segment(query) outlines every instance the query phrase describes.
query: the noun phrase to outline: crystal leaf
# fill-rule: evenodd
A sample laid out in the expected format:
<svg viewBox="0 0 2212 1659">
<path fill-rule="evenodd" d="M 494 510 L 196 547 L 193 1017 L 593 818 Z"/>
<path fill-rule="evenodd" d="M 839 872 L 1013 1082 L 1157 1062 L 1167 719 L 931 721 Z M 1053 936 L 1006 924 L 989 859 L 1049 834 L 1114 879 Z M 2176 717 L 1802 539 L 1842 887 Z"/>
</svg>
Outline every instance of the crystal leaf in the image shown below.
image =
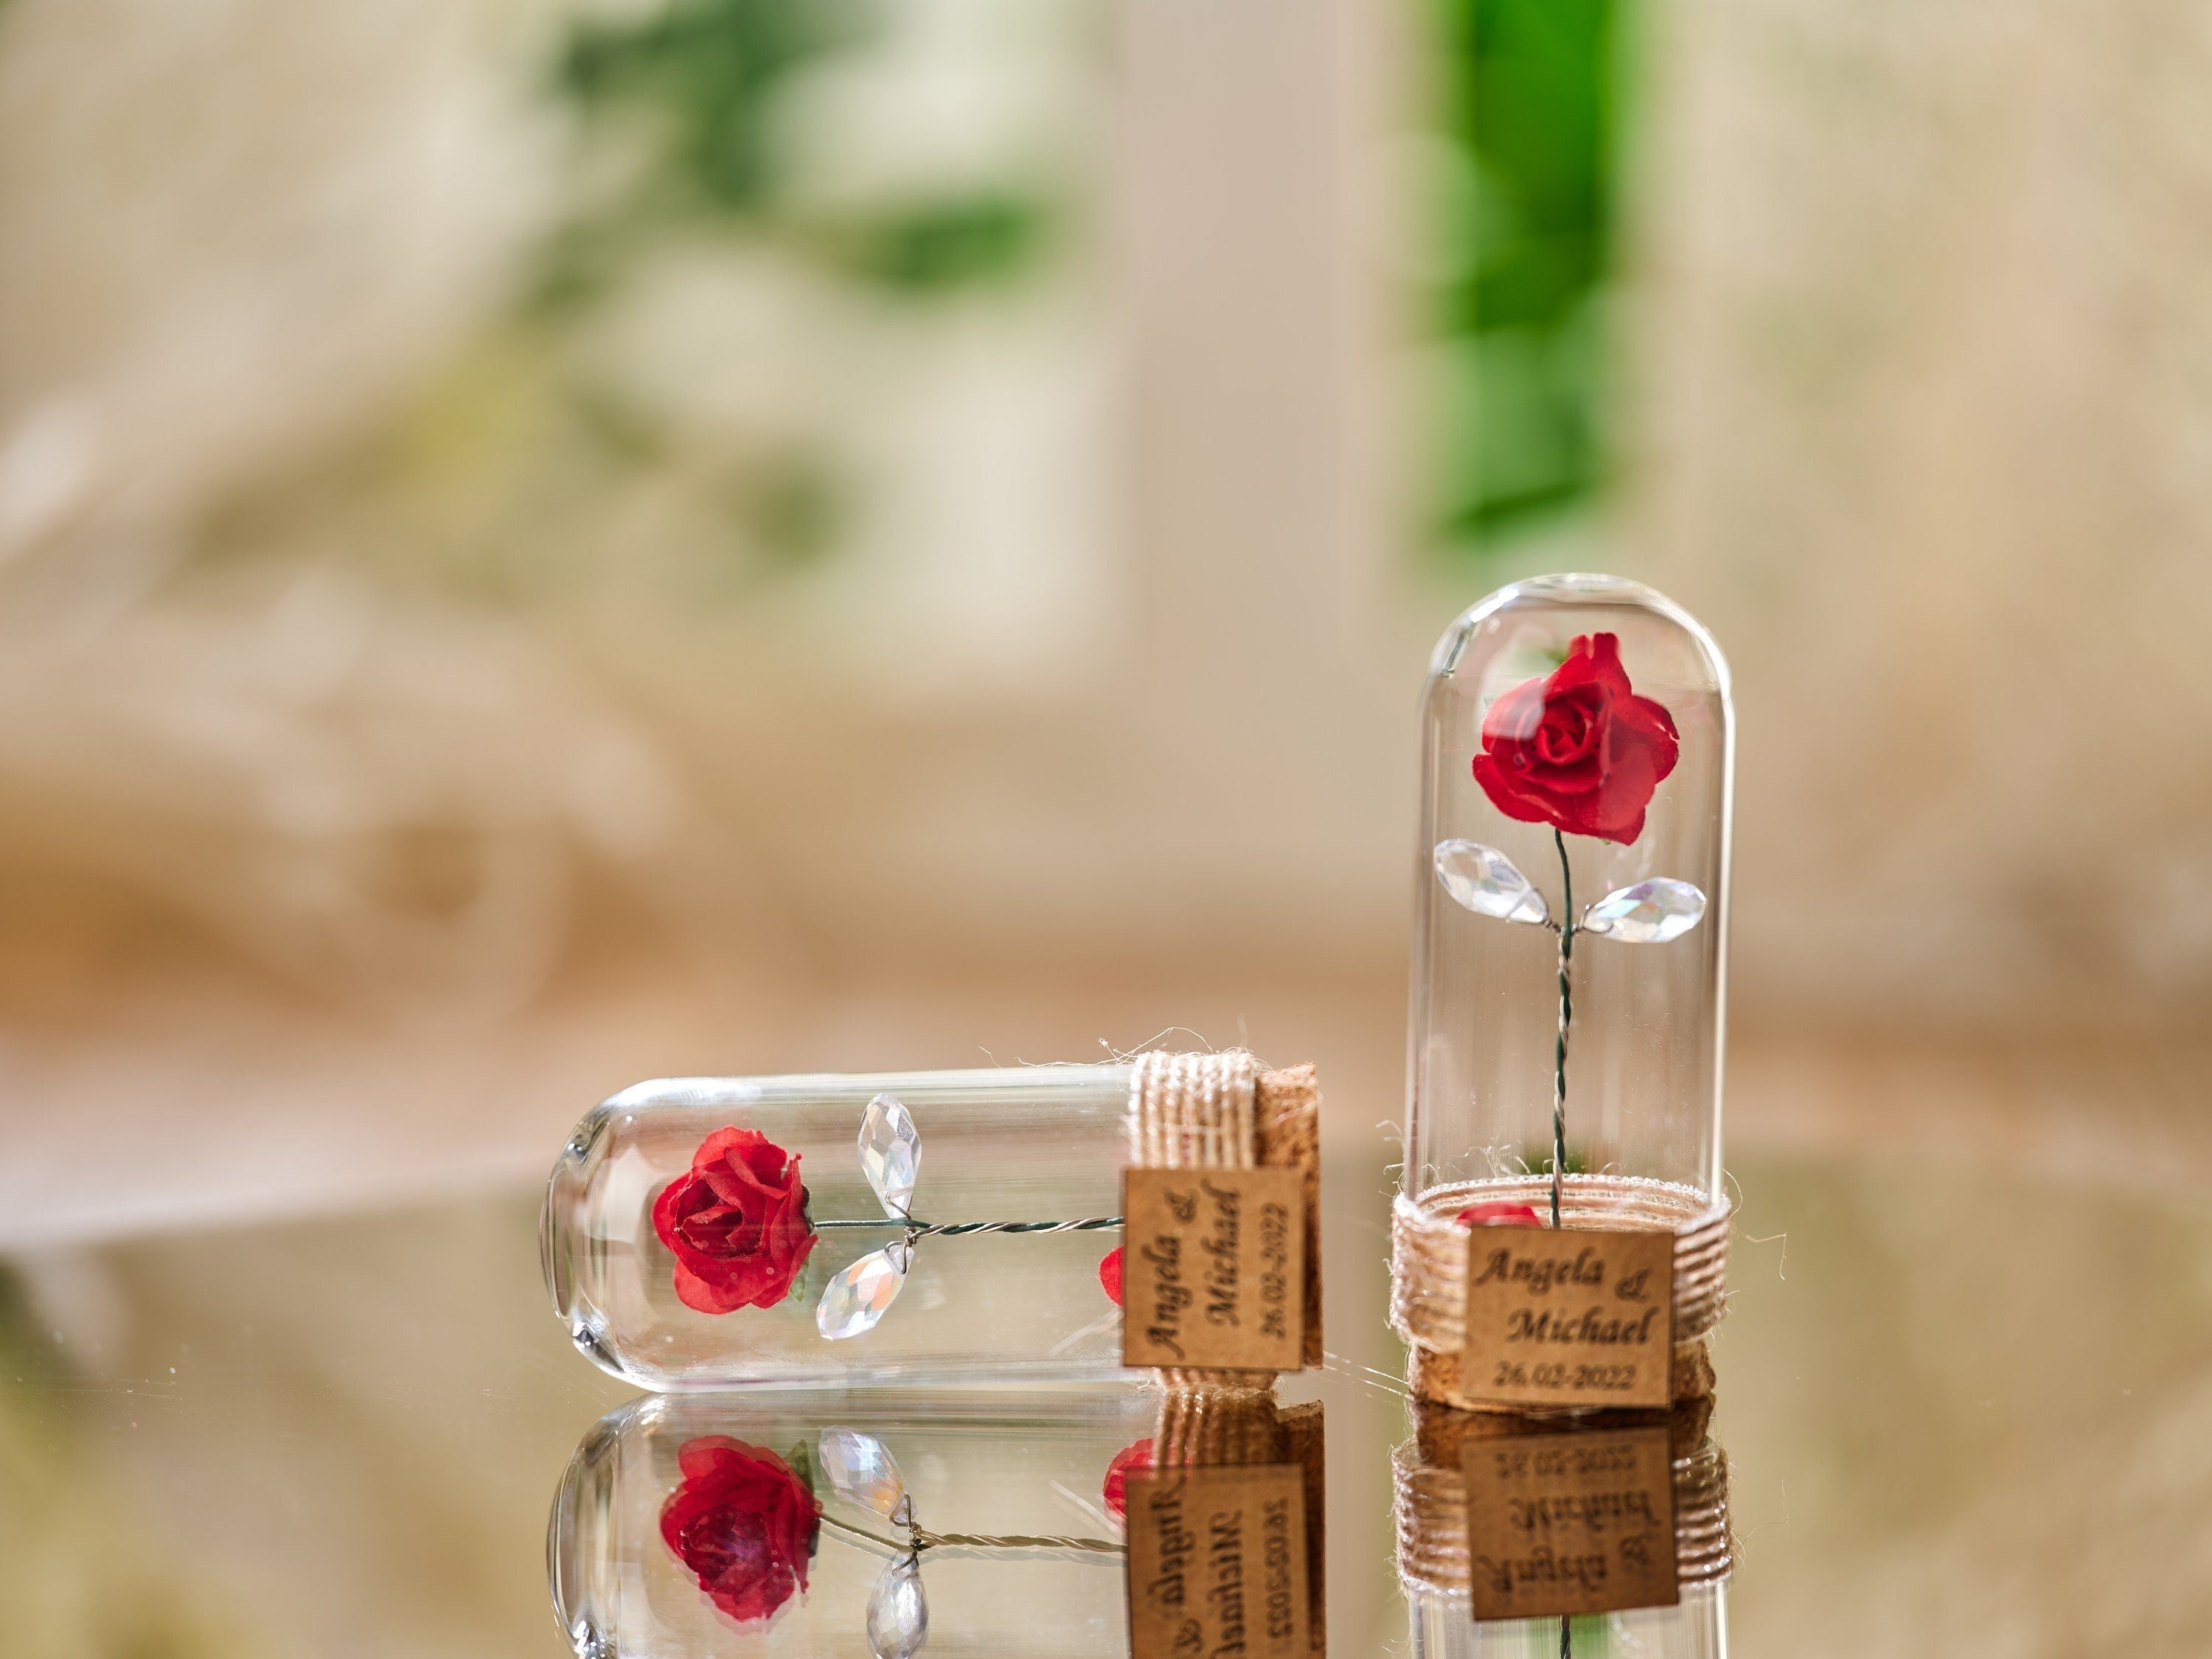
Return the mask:
<svg viewBox="0 0 2212 1659">
<path fill-rule="evenodd" d="M 904 1494 L 902 1476 L 890 1454 L 878 1437 L 842 1426 L 823 1429 L 817 1440 L 817 1460 L 833 1490 L 840 1496 L 890 1518 Z"/>
<path fill-rule="evenodd" d="M 902 1287 L 909 1255 L 904 1243 L 896 1243 L 857 1260 L 831 1279 L 817 1308 L 817 1330 L 825 1340 L 842 1340 L 862 1334 L 874 1328 Z"/>
<path fill-rule="evenodd" d="M 1495 848 L 1469 841 L 1454 839 L 1437 843 L 1432 857 L 1437 875 L 1449 896 L 1462 907 L 1477 914 L 1512 921 L 1541 924 L 1549 920 L 1546 900 L 1512 862 Z"/>
<path fill-rule="evenodd" d="M 1590 933 L 1628 943 L 1667 943 L 1689 932 L 1702 919 L 1707 902 L 1704 894 L 1692 884 L 1668 878 L 1655 878 L 1615 890 L 1591 905 L 1583 918 L 1580 927 Z"/>
<path fill-rule="evenodd" d="M 912 1659 L 927 1644 L 928 1611 L 917 1557 L 909 1554 L 890 1564 L 879 1578 L 868 1601 L 866 1628 L 871 1650 L 877 1659 Z"/>
<path fill-rule="evenodd" d="M 864 1174 L 888 1215 L 901 1218 L 908 1217 L 918 1176 L 921 1151 L 918 1133 L 905 1106 L 895 1095 L 880 1092 L 867 1105 L 858 1139 L 859 1157 Z"/>
</svg>

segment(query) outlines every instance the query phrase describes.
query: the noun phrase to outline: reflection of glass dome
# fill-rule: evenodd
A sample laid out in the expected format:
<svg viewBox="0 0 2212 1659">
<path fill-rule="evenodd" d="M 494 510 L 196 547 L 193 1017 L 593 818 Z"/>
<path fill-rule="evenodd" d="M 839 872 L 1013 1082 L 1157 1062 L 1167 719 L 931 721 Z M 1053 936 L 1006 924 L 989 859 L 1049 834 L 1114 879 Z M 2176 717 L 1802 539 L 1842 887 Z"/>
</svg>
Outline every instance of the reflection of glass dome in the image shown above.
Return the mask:
<svg viewBox="0 0 2212 1659">
<path fill-rule="evenodd" d="M 1140 1489 L 1209 1492 L 1259 1528 L 1257 1504 L 1237 1493 L 1254 1474 L 1271 1476 L 1300 1519 L 1285 1531 L 1297 1564 L 1285 1583 L 1306 1587 L 1302 1629 L 1322 1618 L 1324 1419 L 1319 1404 L 1284 1406 L 1260 1391 L 1109 1389 L 1045 1392 L 837 1389 L 653 1395 L 617 1408 L 587 1431 L 566 1469 L 548 1525 L 548 1571 L 555 1613 L 574 1651 L 591 1659 L 676 1655 L 872 1652 L 884 1659 L 910 1659 L 928 1649 L 933 1631 L 952 1650 L 1083 1658 L 1127 1651 L 1128 1564 L 1158 1551 L 1163 1530 L 1144 1526 Z"/>
<path fill-rule="evenodd" d="M 1572 1656 L 1640 1655 L 1693 1659 L 1725 1651 L 1725 1585 L 1733 1566 L 1726 1455 L 1709 1433 L 1713 1403 L 1709 1397 L 1678 1403 L 1668 1413 L 1617 1413 L 1601 1419 L 1460 1411 L 1417 1400 L 1412 1408 L 1413 1435 L 1393 1453 L 1395 1565 L 1409 1607 L 1415 1655 Z M 1583 1448 L 1607 1460 L 1625 1437 L 1640 1439 L 1626 1474 L 1607 1474 L 1596 1490 L 1547 1482 L 1536 1460 Z M 1541 1535 L 1504 1560 L 1494 1556 L 1499 1519 L 1521 1510 L 1533 1495 L 1555 1504 Z M 1557 1609 L 1578 1595 L 1583 1605 L 1615 1608 L 1560 1618 Z M 1498 1616 L 1500 1597 L 1526 1604 L 1525 1616 Z M 1583 1571 L 1561 1577 L 1554 1571 L 1571 1559 Z"/>
<path fill-rule="evenodd" d="M 1412 1651 L 1416 1659 L 1559 1659 L 1563 1653 L 1574 1659 L 1595 1656 L 1636 1656 L 1636 1659 L 1723 1659 L 1727 1652 L 1727 1582 L 1685 1588 L 1679 1606 L 1576 1618 L 1569 1620 L 1546 1619 L 1476 1623 L 1468 1619 L 1465 1600 L 1408 1589 Z M 1560 1639 L 1563 1621 L 1567 1626 L 1567 1641 Z"/>
<path fill-rule="evenodd" d="M 1407 1141 L 1401 1218 L 1441 1228 L 1469 1203 L 1504 1205 L 1500 1214 L 1549 1224 L 1668 1225 L 1717 1257 L 1722 1241 L 1720 1103 L 1732 740 L 1727 667 L 1706 631 L 1677 606 L 1642 586 L 1603 575 L 1558 575 L 1513 585 L 1481 601 L 1447 629 L 1433 657 L 1423 707 L 1424 790 L 1416 889 Z"/>
</svg>

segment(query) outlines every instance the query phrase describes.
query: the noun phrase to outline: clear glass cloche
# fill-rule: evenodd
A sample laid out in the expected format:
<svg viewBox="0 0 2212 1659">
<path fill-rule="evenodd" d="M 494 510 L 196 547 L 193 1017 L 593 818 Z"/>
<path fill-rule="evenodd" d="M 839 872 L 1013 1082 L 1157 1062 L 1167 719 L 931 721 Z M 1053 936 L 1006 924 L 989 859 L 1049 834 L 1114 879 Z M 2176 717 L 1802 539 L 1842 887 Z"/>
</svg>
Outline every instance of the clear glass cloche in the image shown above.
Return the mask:
<svg viewBox="0 0 2212 1659">
<path fill-rule="evenodd" d="M 1427 678 L 1421 716 L 1423 785 L 1416 861 L 1407 1133 L 1401 1214 L 1552 1226 L 1640 1224 L 1692 1231 L 1723 1212 L 1721 1112 L 1733 738 L 1728 669 L 1711 635 L 1686 611 L 1646 586 L 1607 575 L 1565 574 L 1516 582 L 1460 616 L 1438 642 Z"/>
<path fill-rule="evenodd" d="M 808 1382 L 1078 1381 L 1140 1376 L 1123 1364 L 1124 1170 L 1127 1166 L 1299 1173 L 1304 1194 L 1302 1285 L 1283 1274 L 1298 1364 L 1321 1363 L 1316 1203 L 1319 1094 L 1310 1066 L 1270 1072 L 1242 1049 L 1205 1054 L 1142 1054 L 1125 1063 L 868 1074 L 658 1079 L 622 1091 L 586 1115 L 554 1164 L 544 1209 L 542 1245 L 548 1289 L 577 1346 L 607 1370 L 652 1389 Z M 1194 1307 L 1196 1295 L 1145 1243 L 1127 1283 L 1156 1314 L 1162 1296 Z M 1229 1210 L 1231 1249 L 1265 1250 L 1266 1227 L 1238 1228 Z M 1209 1289 L 1205 1317 L 1220 1322 Z"/>
</svg>

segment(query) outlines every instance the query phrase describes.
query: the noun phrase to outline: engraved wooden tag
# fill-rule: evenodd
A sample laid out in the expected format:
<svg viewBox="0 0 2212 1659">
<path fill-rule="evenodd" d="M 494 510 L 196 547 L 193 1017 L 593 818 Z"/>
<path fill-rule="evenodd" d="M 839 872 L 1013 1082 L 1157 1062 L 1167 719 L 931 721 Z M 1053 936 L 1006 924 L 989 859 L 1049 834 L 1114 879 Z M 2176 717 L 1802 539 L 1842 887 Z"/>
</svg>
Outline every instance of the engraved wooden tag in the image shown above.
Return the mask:
<svg viewBox="0 0 2212 1659">
<path fill-rule="evenodd" d="M 1294 1168 L 1125 1170 L 1122 1362 L 1130 1366 L 1292 1370 L 1302 1367 L 1305 1215 L 1302 1172 Z"/>
<path fill-rule="evenodd" d="M 1670 1402 L 1674 1235 L 1655 1231 L 1558 1230 L 1476 1225 L 1469 1241 L 1461 1392 L 1467 1400 L 1497 1404 L 1663 1407 Z"/>
<path fill-rule="evenodd" d="M 1661 1426 L 1470 1440 L 1463 1453 L 1473 1617 L 1479 1620 L 1586 1614 L 1677 1604 L 1679 1601 L 1668 1430 Z"/>
<path fill-rule="evenodd" d="M 1297 1464 L 1255 1466 L 1183 1467 L 1130 1470 L 1127 1482 L 1127 1597 L 1131 1659 L 1199 1659 L 1231 1653 L 1246 1659 L 1307 1659 L 1309 1644 L 1306 1519 L 1303 1469 Z"/>
</svg>

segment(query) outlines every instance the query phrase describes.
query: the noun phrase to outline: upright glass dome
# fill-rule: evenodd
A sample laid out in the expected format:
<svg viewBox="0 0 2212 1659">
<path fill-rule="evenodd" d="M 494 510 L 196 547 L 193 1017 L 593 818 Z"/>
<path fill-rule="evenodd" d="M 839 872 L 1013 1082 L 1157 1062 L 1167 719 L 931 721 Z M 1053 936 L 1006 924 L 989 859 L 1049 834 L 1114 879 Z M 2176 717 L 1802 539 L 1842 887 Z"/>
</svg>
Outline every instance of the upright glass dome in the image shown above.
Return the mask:
<svg viewBox="0 0 2212 1659">
<path fill-rule="evenodd" d="M 1426 684 L 1422 715 L 1424 782 L 1417 860 L 1405 1200 L 1427 1211 L 1492 1198 L 1554 1226 L 1645 1193 L 1668 1201 L 1633 1209 L 1685 1227 L 1721 1203 L 1721 1100 L 1733 732 L 1727 667 L 1711 636 L 1687 612 L 1646 586 L 1609 576 L 1566 574 L 1510 585 L 1462 614 L 1438 641 Z"/>
</svg>

